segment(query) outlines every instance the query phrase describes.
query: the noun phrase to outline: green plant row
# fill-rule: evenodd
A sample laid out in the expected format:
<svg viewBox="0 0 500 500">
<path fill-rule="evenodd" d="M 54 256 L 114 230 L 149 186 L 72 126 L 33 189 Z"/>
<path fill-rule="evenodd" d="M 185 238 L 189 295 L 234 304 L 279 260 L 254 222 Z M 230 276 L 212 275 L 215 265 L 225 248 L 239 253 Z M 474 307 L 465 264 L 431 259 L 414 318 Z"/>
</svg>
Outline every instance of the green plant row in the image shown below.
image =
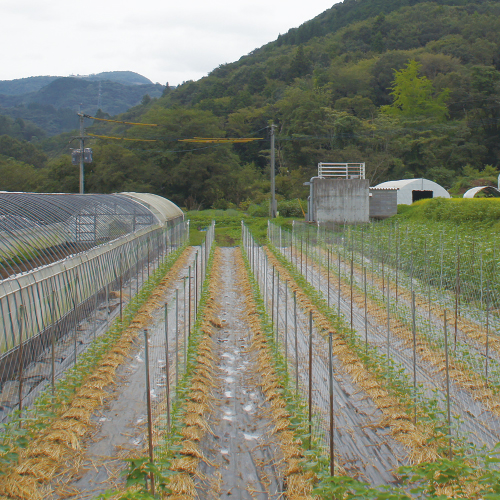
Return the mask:
<svg viewBox="0 0 500 500">
<path fill-rule="evenodd" d="M 29 437 L 33 437 L 41 430 L 48 427 L 52 421 L 58 414 L 59 409 L 70 402 L 76 391 L 105 355 L 109 352 L 128 326 L 142 305 L 147 301 L 151 294 L 188 245 L 185 244 L 167 257 L 150 276 L 141 289 L 130 301 L 124 309 L 121 320 L 116 318 L 106 333 L 94 339 L 86 350 L 78 358 L 75 366 L 67 370 L 63 376 L 55 383 L 54 390 L 50 387 L 44 390 L 36 399 L 31 409 L 17 410 L 13 412 L 9 421 L 0 425 L 0 473 L 4 473 L 8 467 L 18 460 L 18 450 L 27 447 Z"/>
<path fill-rule="evenodd" d="M 353 478 L 343 476 L 331 477 L 325 467 L 315 490 L 316 494 L 325 499 L 359 500 L 363 499 L 392 500 L 421 499 L 443 500 L 451 497 L 439 493 L 439 489 L 442 485 L 453 484 L 453 498 L 500 499 L 500 473 L 498 469 L 500 450 L 500 443 L 491 450 L 487 451 L 473 449 L 465 440 L 454 437 L 452 458 L 448 457 L 449 449 L 442 446 L 438 449 L 440 456 L 437 461 L 399 468 L 397 472 L 400 477 L 401 487 L 391 485 L 374 488 Z M 414 411 L 414 392 L 402 368 L 391 362 L 387 371 L 387 357 L 372 346 L 368 351 L 365 345 L 348 326 L 343 319 L 333 314 L 320 294 L 271 244 L 270 249 L 279 262 L 283 265 L 321 313 L 325 315 L 338 329 L 369 370 L 383 383 L 388 392 L 406 404 L 409 411 Z M 420 387 L 416 401 L 420 421 L 432 426 L 434 431 L 434 439 L 440 439 L 448 434 L 449 430 L 444 412 L 439 406 L 437 398 L 425 398 Z M 473 488 L 475 495 L 470 495 Z"/>
<path fill-rule="evenodd" d="M 496 392 L 498 393 L 500 368 L 498 362 L 492 358 L 489 365 L 489 375 L 487 381 L 484 369 L 484 355 L 472 349 L 467 343 L 457 342 L 455 348 L 449 350 L 449 356 L 458 363 L 464 365 L 470 370 L 474 372 Z M 407 328 L 411 330 L 411 310 L 401 302 L 397 307 L 391 304 L 391 314 Z M 444 337 L 435 336 L 429 327 L 427 329 L 418 328 L 419 334 L 428 342 L 430 347 L 444 350 Z M 348 257 L 352 255 L 356 264 L 360 266 L 366 265 L 361 256 L 360 232 L 356 229 L 349 229 L 348 234 L 356 235 L 354 246 L 355 251 L 351 253 L 352 247 L 348 252 Z M 432 264 L 432 260 L 427 257 L 423 252 L 419 259 L 415 258 L 415 262 L 422 260 L 419 264 L 420 268 L 416 266 L 412 273 L 419 276 L 419 280 L 429 274 L 429 268 Z M 383 293 L 376 287 L 369 286 L 367 289 L 369 298 L 382 309 L 386 309 L 386 300 Z M 379 234 L 383 231 L 383 238 L 387 245 L 388 232 L 395 229 L 388 226 L 378 225 Z M 394 281 L 395 270 L 390 261 L 386 259 L 385 263 L 388 280 L 390 275 Z M 406 283 L 407 287 L 410 279 L 402 270 L 399 274 L 398 282 L 400 286 Z M 364 293 L 360 286 L 354 281 L 353 288 L 360 293 Z M 309 257 L 310 261 L 319 262 L 314 251 Z M 468 287 L 473 287 L 474 283 L 467 282 L 467 274 L 460 279 L 465 279 Z M 392 248 L 394 250 L 395 239 L 395 231 L 391 239 L 393 243 Z M 344 246 L 344 263 L 348 263 L 350 259 L 346 257 Z M 349 235 L 345 240 L 352 243 L 353 239 Z M 337 252 L 342 253 L 342 246 L 337 246 Z M 493 329 L 493 320 L 490 316 L 490 328 Z M 402 244 L 398 252 L 405 252 Z M 344 276 L 345 280 L 350 281 L 350 276 Z M 319 244 L 323 245 L 325 240 L 320 239 Z M 450 296 L 450 302 L 454 302 L 454 298 Z M 453 238 L 453 246 L 455 243 L 455 232 Z M 443 299 L 443 293 L 438 298 Z M 479 272 L 475 278 L 479 279 Z M 450 310 L 454 306 L 450 304 Z M 417 317 L 417 327 L 419 321 Z M 423 238 L 414 238 L 420 240 Z"/>
<path fill-rule="evenodd" d="M 313 458 L 310 465 L 319 472 L 319 468 L 328 467 L 328 460 L 321 459 L 320 454 L 320 443 L 309 435 L 309 424 L 307 403 L 303 397 L 296 393 L 295 388 L 295 383 L 290 375 L 285 357 L 277 344 L 273 325 L 266 310 L 264 299 L 260 291 L 259 285 L 251 269 L 249 261 L 245 249 L 242 244 L 241 248 L 246 269 L 252 290 L 253 296 L 259 316 L 262 330 L 270 347 L 275 370 L 278 379 L 284 389 L 283 397 L 287 402 L 287 409 L 292 414 L 291 420 L 295 434 L 299 437 L 308 449 L 310 440 L 312 453 L 307 449 L 304 449 L 304 454 Z"/>
<path fill-rule="evenodd" d="M 387 360 L 387 355 L 374 346 L 367 347 L 365 343 L 347 323 L 345 319 L 332 312 L 321 293 L 308 282 L 303 275 L 299 273 L 291 263 L 276 250 L 270 243 L 269 248 L 275 257 L 294 279 L 311 301 L 319 312 L 324 315 L 342 336 L 367 368 L 383 385 L 391 395 L 397 398 L 408 409 L 408 413 L 412 414 L 416 405 L 420 408 L 426 404 L 421 390 L 417 391 L 416 398 L 413 385 L 403 367 L 391 359 Z M 432 414 L 432 421 L 436 420 L 434 427 L 441 427 L 442 421 L 434 411 L 434 400 L 424 412 L 428 415 Z"/>
</svg>

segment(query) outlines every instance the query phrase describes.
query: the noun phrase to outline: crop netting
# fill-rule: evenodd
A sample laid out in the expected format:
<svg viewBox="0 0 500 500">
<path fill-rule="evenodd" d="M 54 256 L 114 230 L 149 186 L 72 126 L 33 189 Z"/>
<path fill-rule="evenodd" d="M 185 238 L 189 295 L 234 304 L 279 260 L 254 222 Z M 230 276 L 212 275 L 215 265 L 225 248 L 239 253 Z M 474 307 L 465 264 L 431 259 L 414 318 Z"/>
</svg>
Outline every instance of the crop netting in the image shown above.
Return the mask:
<svg viewBox="0 0 500 500">
<path fill-rule="evenodd" d="M 335 461 L 347 471 L 357 474 L 361 471 L 365 479 L 374 484 L 390 483 L 393 479 L 390 471 L 407 462 L 403 446 L 376 426 L 382 418 L 382 414 L 342 369 L 339 359 L 332 355 L 333 375 L 330 382 L 329 340 L 320 331 L 310 315 L 313 307 L 306 305 L 290 282 L 271 261 L 264 248 L 256 242 L 245 226 L 243 232 L 243 241 L 253 274 L 259 285 L 262 297 L 274 329 L 276 341 L 288 369 L 290 388 L 305 401 L 311 400 L 312 426 L 312 435 L 326 456 L 330 453 L 330 421 L 334 425 Z M 330 388 L 333 394 L 333 411 L 330 415 Z M 366 453 L 367 449 L 376 450 L 376 453 Z"/>
<path fill-rule="evenodd" d="M 154 437 L 154 453 L 161 455 L 163 449 L 160 445 L 162 437 L 170 431 L 171 415 L 172 407 L 177 401 L 179 385 L 187 370 L 189 339 L 197 320 L 199 303 L 202 295 L 203 285 L 206 275 L 208 262 L 215 235 L 215 225 L 213 222 L 208 230 L 204 241 L 200 247 L 194 247 L 188 260 L 161 300 L 152 312 L 151 326 L 147 328 L 148 348 L 148 362 L 143 365 L 145 370 L 149 371 L 150 387 L 151 413 L 153 417 Z M 136 361 L 141 364 L 146 361 L 145 338 L 144 346 L 136 356 Z M 143 413 L 147 413 L 146 400 Z"/>
<path fill-rule="evenodd" d="M 0 282 L 0 323 L 2 330 L 0 341 L 0 360 L 1 406 L 0 419 L 5 420 L 13 410 L 30 405 L 42 389 L 55 384 L 58 378 L 77 363 L 78 356 L 88 348 L 96 338 L 104 333 L 115 318 L 121 318 L 125 307 L 141 289 L 152 273 L 167 257 L 185 244 L 189 236 L 189 222 L 182 221 L 168 227 L 157 224 L 139 229 L 134 232 L 76 255 L 71 255 L 59 261 Z"/>
<path fill-rule="evenodd" d="M 388 374 L 399 374 L 399 383 L 410 387 L 414 393 L 414 411 L 418 417 L 419 404 L 436 401 L 438 414 L 451 428 L 452 437 L 473 446 L 491 448 L 500 440 L 500 399 L 498 393 L 500 386 L 500 338 L 497 333 L 500 326 L 500 284 L 497 277 L 499 243 L 497 235 L 482 240 L 445 225 L 435 226 L 412 223 L 401 225 L 384 222 L 357 226 L 337 225 L 333 227 L 295 223 L 292 232 L 270 223 L 268 235 L 273 246 L 317 290 L 329 309 L 343 318 L 369 353 L 376 352 L 385 356 Z M 450 418 L 446 415 L 449 406 Z"/>
</svg>

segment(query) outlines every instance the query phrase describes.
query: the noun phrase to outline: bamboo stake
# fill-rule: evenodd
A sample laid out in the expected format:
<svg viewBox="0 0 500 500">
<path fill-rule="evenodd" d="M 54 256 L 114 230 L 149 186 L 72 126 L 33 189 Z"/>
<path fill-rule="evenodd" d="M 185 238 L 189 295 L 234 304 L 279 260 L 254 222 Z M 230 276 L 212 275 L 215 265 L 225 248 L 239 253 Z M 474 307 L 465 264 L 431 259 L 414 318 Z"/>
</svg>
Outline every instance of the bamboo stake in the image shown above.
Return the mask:
<svg viewBox="0 0 500 500">
<path fill-rule="evenodd" d="M 148 426 L 148 443 L 150 462 L 152 464 L 154 463 L 153 438 L 152 420 L 151 401 L 150 379 L 149 370 L 149 363 L 148 332 L 147 327 L 144 332 L 145 340 L 145 361 L 146 383 L 147 410 Z M 154 496 L 155 492 L 154 475 L 151 472 L 150 476 L 151 486 L 151 492 Z"/>
<path fill-rule="evenodd" d="M 330 250 L 331 249 L 327 248 L 327 302 L 328 310 L 330 307 Z"/>
<path fill-rule="evenodd" d="M 313 313 L 310 309 L 309 316 L 309 376 L 308 399 L 308 409 L 309 431 L 309 449 L 311 449 L 312 439 L 312 377 L 312 369 L 313 355 L 312 357 L 313 349 L 313 327 L 312 329 L 313 321 Z"/>
<path fill-rule="evenodd" d="M 298 350 L 297 319 L 296 296 L 296 291 L 293 292 L 294 302 L 294 329 L 295 351 L 295 367 L 296 389 L 296 396 L 298 396 L 299 390 L 299 382 L 298 359 Z"/>
<path fill-rule="evenodd" d="M 166 366 L 165 364 L 166 380 L 166 401 L 167 423 L 167 429 L 169 433 L 171 428 L 170 407 L 170 384 L 169 361 L 169 347 L 168 336 L 169 332 L 168 315 L 168 302 L 166 302 L 164 307 L 165 323 L 165 352 L 166 360 L 165 358 Z"/>
<path fill-rule="evenodd" d="M 447 321 L 446 308 L 444 311 L 444 330 L 445 352 L 446 376 L 446 387 L 447 409 L 448 430 L 449 436 L 449 458 L 452 459 L 452 448 L 451 425 L 450 397 L 449 367 L 448 341 L 447 330 Z"/>
<path fill-rule="evenodd" d="M 351 247 L 351 252 L 350 273 L 350 321 L 351 329 L 353 329 L 353 283 L 354 279 L 353 262 L 354 257 L 353 256 L 353 250 Z"/>
<path fill-rule="evenodd" d="M 175 333 L 175 337 L 176 347 L 175 351 L 176 355 L 176 391 L 178 390 L 179 380 L 179 299 L 178 301 L 179 294 L 179 290 L 180 289 L 176 288 L 176 306 Z"/>
<path fill-rule="evenodd" d="M 335 453 L 334 442 L 334 423 L 333 400 L 333 367 L 332 344 L 332 331 L 329 334 L 329 398 L 330 428 L 330 475 L 333 476 L 335 475 L 334 468 L 334 457 Z"/>
<path fill-rule="evenodd" d="M 279 304 L 280 288 L 280 284 L 279 271 L 277 271 L 277 290 L 276 311 L 276 348 L 278 352 L 279 350 Z"/>
<path fill-rule="evenodd" d="M 184 372 L 188 371 L 187 370 L 187 346 L 188 342 L 187 331 L 187 319 L 186 286 L 186 281 L 187 277 L 185 276 L 183 279 L 183 332 L 184 354 Z"/>
<path fill-rule="evenodd" d="M 458 320 L 459 299 L 460 289 L 460 277 L 459 279 L 460 271 L 460 249 L 457 242 L 457 259 L 456 278 L 456 282 L 455 305 L 455 314 L 454 337 L 454 349 L 456 353 L 457 340 Z"/>
<path fill-rule="evenodd" d="M 271 324 L 274 331 L 274 291 L 275 271 L 275 267 L 273 264 L 272 272 L 272 276 L 271 295 Z"/>
<path fill-rule="evenodd" d="M 489 304 L 490 299 L 489 294 L 490 296 L 490 285 L 488 279 L 486 298 L 486 350 L 485 354 L 486 358 L 485 365 L 485 372 L 486 384 L 488 387 L 488 382 L 489 372 L 488 374 L 489 366 L 489 314 L 490 302 Z"/>
<path fill-rule="evenodd" d="M 416 359 L 416 322 L 415 299 L 415 291 L 411 292 L 412 298 L 412 325 L 413 347 L 413 375 L 414 397 L 414 422 L 416 425 L 417 419 L 417 405 L 416 401 L 417 393 L 417 382 Z"/>
<path fill-rule="evenodd" d="M 191 266 L 192 268 L 191 264 L 188 269 L 188 339 L 190 339 L 191 331 L 191 318 L 192 312 L 191 281 Z"/>
<path fill-rule="evenodd" d="M 364 303 L 365 335 L 365 355 L 367 355 L 368 351 L 368 318 L 367 311 L 368 313 L 367 302 L 367 277 L 366 268 L 364 268 Z"/>
<path fill-rule="evenodd" d="M 339 249 L 338 256 L 338 318 L 340 322 L 341 310 L 341 253 Z"/>
<path fill-rule="evenodd" d="M 19 407 L 19 412 L 20 418 L 22 413 L 22 403 L 23 381 L 24 362 L 23 341 L 23 330 L 25 311 L 25 307 L 22 303 L 19 308 L 18 320 L 19 328 L 19 340 L 18 357 L 19 379 L 19 389 L 18 393 Z M 21 425 L 21 418 L 20 420 L 20 427 Z"/>
<path fill-rule="evenodd" d="M 285 281 L 285 325 L 284 340 L 285 362 L 285 369 L 287 373 L 288 371 L 288 333 L 287 331 L 288 327 L 288 308 L 287 304 L 288 300 L 288 283 L 289 282 Z"/>
<path fill-rule="evenodd" d="M 56 291 L 52 290 L 51 299 L 52 306 L 51 315 L 52 330 L 51 339 L 51 380 L 52 398 L 55 394 L 55 331 L 56 327 L 55 322 L 55 292 Z"/>
</svg>

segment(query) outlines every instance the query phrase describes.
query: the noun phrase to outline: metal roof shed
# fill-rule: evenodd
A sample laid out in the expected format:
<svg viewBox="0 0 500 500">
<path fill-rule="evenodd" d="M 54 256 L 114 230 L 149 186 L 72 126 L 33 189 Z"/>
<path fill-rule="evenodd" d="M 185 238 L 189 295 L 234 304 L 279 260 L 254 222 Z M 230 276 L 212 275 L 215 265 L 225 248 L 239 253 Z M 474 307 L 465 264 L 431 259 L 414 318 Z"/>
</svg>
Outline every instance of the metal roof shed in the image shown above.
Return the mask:
<svg viewBox="0 0 500 500">
<path fill-rule="evenodd" d="M 409 205 L 421 199 L 441 197 L 446 198 L 450 198 L 450 194 L 443 187 L 436 183 L 427 179 L 421 178 L 417 179 L 406 179 L 393 181 L 389 181 L 378 184 L 375 188 L 389 188 L 398 189 L 397 194 L 397 204 L 405 204 Z"/>
</svg>

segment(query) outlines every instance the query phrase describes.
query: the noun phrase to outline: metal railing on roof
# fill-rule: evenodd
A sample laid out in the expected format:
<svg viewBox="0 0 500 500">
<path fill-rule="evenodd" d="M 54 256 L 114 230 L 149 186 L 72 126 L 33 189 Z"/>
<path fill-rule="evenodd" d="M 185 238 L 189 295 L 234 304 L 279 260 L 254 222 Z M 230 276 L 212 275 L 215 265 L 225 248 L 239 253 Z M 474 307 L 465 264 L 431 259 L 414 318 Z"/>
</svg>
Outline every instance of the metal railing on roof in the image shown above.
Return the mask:
<svg viewBox="0 0 500 500">
<path fill-rule="evenodd" d="M 329 177 L 349 179 L 365 179 L 365 163 L 318 163 L 318 177 Z"/>
</svg>

